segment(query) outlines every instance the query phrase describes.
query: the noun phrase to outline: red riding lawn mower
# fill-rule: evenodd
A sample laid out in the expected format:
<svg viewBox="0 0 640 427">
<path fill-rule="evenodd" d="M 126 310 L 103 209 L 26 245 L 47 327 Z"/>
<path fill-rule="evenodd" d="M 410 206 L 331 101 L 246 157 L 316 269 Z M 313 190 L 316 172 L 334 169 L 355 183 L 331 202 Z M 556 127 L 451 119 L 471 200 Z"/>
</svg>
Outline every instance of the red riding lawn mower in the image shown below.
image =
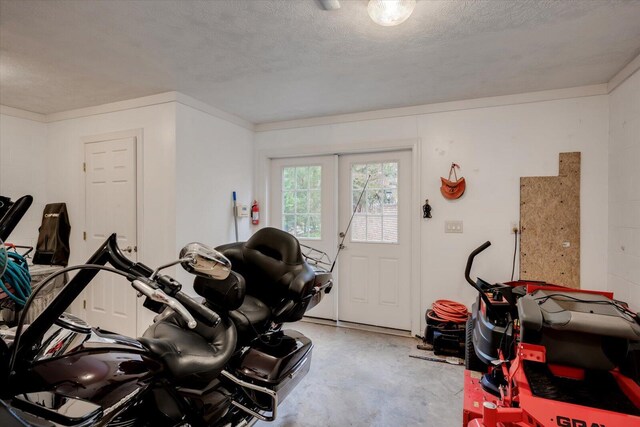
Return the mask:
<svg viewBox="0 0 640 427">
<path fill-rule="evenodd" d="M 564 427 L 640 427 L 640 317 L 620 301 L 614 300 L 611 292 L 579 290 L 538 282 L 518 281 L 492 285 L 479 278 L 475 282 L 469 277 L 474 257 L 491 245 L 488 241 L 470 254 L 465 271 L 466 279 L 479 293 L 467 323 L 465 346 L 465 371 L 463 427 L 559 426 Z"/>
</svg>

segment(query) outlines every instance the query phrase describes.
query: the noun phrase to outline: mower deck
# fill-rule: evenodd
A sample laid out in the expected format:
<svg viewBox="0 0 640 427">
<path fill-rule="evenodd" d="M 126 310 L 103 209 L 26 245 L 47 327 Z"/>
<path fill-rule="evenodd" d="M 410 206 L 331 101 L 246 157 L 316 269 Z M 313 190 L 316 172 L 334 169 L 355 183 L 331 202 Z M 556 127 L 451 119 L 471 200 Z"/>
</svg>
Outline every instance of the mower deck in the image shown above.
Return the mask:
<svg viewBox="0 0 640 427">
<path fill-rule="evenodd" d="M 564 427 L 623 427 L 640 426 L 640 412 L 638 408 L 640 396 L 640 387 L 634 382 L 610 372 L 605 377 L 582 381 L 553 377 L 544 364 L 540 364 L 544 370 L 539 367 L 522 369 L 516 374 L 518 393 L 517 404 L 506 405 L 498 398 L 484 391 L 480 383 L 482 373 L 473 371 L 465 370 L 464 382 L 463 427 L 496 427 L 500 426 L 537 427 L 557 426 Z M 526 376 L 530 376 L 532 383 L 536 383 L 533 392 Z M 542 397 L 541 392 L 546 393 L 546 397 Z"/>
<path fill-rule="evenodd" d="M 532 394 L 537 397 L 610 411 L 636 416 L 640 416 L 640 411 L 623 392 L 611 372 L 587 372 L 584 380 L 579 380 L 555 377 L 550 371 L 545 364 L 530 362 L 524 362 L 524 368 L 525 374 L 531 387 Z"/>
</svg>

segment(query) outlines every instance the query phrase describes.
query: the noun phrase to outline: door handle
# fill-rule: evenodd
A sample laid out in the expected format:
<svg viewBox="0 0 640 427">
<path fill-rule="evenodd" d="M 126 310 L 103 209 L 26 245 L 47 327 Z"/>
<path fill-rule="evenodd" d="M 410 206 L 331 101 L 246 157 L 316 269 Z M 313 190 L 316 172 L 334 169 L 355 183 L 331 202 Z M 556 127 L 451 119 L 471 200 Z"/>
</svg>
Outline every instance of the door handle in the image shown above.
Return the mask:
<svg viewBox="0 0 640 427">
<path fill-rule="evenodd" d="M 123 252 L 127 252 L 131 254 L 131 253 L 136 252 L 137 252 L 137 246 L 127 246 L 127 247 L 123 249 L 122 248 Z"/>
</svg>

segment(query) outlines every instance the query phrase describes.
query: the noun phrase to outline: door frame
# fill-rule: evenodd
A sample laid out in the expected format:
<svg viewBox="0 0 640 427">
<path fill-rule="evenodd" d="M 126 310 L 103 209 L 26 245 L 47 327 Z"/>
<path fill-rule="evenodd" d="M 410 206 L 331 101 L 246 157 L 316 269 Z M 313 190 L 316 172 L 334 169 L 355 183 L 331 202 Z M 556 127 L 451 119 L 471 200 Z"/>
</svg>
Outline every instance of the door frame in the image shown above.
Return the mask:
<svg viewBox="0 0 640 427">
<path fill-rule="evenodd" d="M 143 128 L 134 129 L 83 136 L 80 138 L 82 150 L 82 161 L 86 163 L 85 154 L 85 149 L 87 144 L 126 138 L 135 138 L 136 165 L 136 235 L 137 255 L 138 259 L 144 259 L 143 220 L 144 207 L 143 164 Z M 86 205 L 87 201 L 86 194 L 86 176 L 84 171 L 82 171 L 83 183 L 81 192 L 82 204 L 82 230 L 86 231 L 87 220 Z M 74 303 L 76 306 L 74 312 L 81 313 L 81 317 L 86 320 L 87 316 L 87 311 L 80 302 L 79 298 Z M 142 301 L 137 298 L 136 305 L 136 330 L 138 330 L 138 318 L 141 311 Z M 82 251 L 87 258 L 93 254 L 89 251 L 86 239 L 82 239 Z M 87 298 L 86 288 L 81 295 L 82 299 Z"/>
<path fill-rule="evenodd" d="M 266 204 L 265 215 L 266 213 L 265 224 L 270 221 L 269 214 L 271 207 L 269 206 L 270 170 L 271 160 L 279 158 L 302 157 L 325 155 L 341 155 L 375 153 L 391 151 L 407 150 L 411 152 L 412 173 L 411 206 L 416 206 L 415 214 L 412 213 L 411 249 L 412 253 L 411 260 L 411 335 L 421 334 L 422 291 L 420 274 L 421 256 L 421 224 L 418 206 L 421 206 L 422 199 L 420 194 L 421 184 L 421 170 L 420 166 L 421 152 L 420 138 L 363 142 L 350 144 L 346 147 L 341 144 L 335 144 L 309 147 L 307 146 L 256 150 L 255 165 L 254 186 L 258 200 L 262 200 Z"/>
</svg>

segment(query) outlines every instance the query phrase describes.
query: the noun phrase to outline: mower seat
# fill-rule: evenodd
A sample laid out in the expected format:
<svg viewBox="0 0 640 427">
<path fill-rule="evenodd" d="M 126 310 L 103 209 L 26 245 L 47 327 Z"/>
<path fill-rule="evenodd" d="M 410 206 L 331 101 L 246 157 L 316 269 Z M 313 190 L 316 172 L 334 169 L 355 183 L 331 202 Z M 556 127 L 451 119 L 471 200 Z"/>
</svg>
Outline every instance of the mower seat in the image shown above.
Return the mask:
<svg viewBox="0 0 640 427">
<path fill-rule="evenodd" d="M 543 290 L 538 290 L 519 299 L 517 305 L 521 328 L 521 338 L 524 343 L 543 345 L 546 349 L 546 360 L 550 363 L 587 369 L 610 370 L 619 365 L 626 356 L 630 341 L 640 341 L 640 325 L 613 305 L 611 300 L 602 295 L 580 292 L 570 292 Z"/>
</svg>

